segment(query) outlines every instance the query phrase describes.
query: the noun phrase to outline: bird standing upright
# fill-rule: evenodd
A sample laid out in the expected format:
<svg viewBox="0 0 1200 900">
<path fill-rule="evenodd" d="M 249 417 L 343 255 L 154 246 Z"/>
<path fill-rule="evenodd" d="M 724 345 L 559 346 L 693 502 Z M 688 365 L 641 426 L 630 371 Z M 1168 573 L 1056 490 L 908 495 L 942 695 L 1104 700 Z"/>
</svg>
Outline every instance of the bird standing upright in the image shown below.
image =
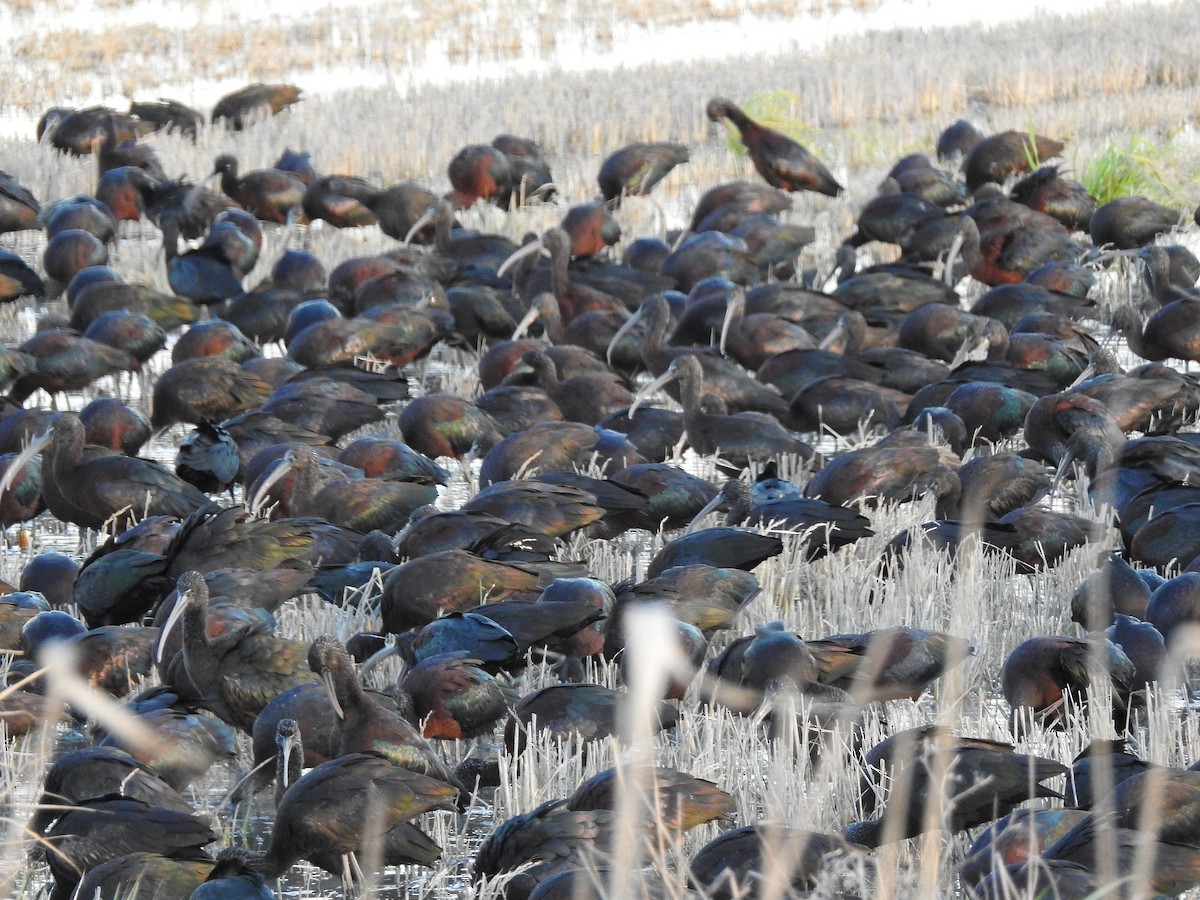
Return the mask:
<svg viewBox="0 0 1200 900">
<path fill-rule="evenodd" d="M 706 112 L 709 119 L 715 122 L 727 119 L 738 128 L 742 140 L 756 169 L 770 185 L 791 192 L 808 190 L 834 197 L 839 196 L 843 189 L 828 170 L 811 152 L 789 137 L 754 121 L 739 106 L 724 98 L 714 98 L 707 103 Z"/>
</svg>

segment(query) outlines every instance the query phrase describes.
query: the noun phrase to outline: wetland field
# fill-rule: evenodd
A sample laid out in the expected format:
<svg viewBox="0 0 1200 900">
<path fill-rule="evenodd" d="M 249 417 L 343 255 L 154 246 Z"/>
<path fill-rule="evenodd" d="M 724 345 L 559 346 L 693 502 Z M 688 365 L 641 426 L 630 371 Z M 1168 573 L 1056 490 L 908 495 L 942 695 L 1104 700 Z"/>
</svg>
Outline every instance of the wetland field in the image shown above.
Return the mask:
<svg viewBox="0 0 1200 900">
<path fill-rule="evenodd" d="M 238 133 L 204 125 L 193 142 L 173 133 L 148 136 L 168 173 L 204 180 L 219 153 L 235 153 L 244 171 L 270 166 L 286 148 L 308 151 L 317 170 L 358 175 L 381 187 L 410 179 L 440 194 L 448 190 L 447 163 L 459 148 L 508 131 L 540 142 L 558 190 L 553 202 L 506 210 L 479 204 L 460 213 L 461 224 L 521 241 L 558 223 L 569 206 L 597 199 L 596 173 L 607 154 L 635 140 L 686 144 L 691 155 L 646 197 L 629 197 L 614 214 L 623 231 L 614 258 L 635 238 L 683 230 L 704 191 L 724 181 L 759 178 L 736 141 L 704 115 L 709 98 L 727 96 L 787 130 L 822 159 L 847 190 L 837 198 L 799 192 L 781 220 L 815 229 L 797 264 L 822 284 L 834 272 L 836 252 L 892 164 L 907 153 L 933 154 L 941 130 L 961 118 L 989 133 L 1012 129 L 1062 140 L 1061 168 L 1099 197 L 1142 195 L 1179 211 L 1179 226 L 1159 240 L 1200 250 L 1193 212 L 1200 201 L 1200 3 L 1084 4 L 1085 9 L 998 22 L 901 27 L 935 5 L 897 0 L 571 2 L 269 2 L 244 11 L 227 2 L 15 1 L 0 11 L 0 71 L 0 165 L 44 202 L 94 189 L 95 159 L 63 155 L 34 139 L 35 122 L 46 108 L 173 97 L 206 112 L 220 94 L 252 81 L 297 83 L 303 101 Z M 733 639 L 775 619 L 807 639 L 905 625 L 966 637 L 975 651 L 916 699 L 870 704 L 859 736 L 835 729 L 823 754 L 808 755 L 803 727 L 770 741 L 763 713 L 745 717 L 701 702 L 695 685 L 679 703 L 679 723 L 669 732 L 598 741 L 585 754 L 551 741 L 532 741 L 520 764 L 503 754 L 499 787 L 475 798 L 465 813 L 429 812 L 420 822 L 444 850 L 436 868 L 389 868 L 367 882 L 366 896 L 386 898 L 501 897 L 507 876 L 471 884 L 474 853 L 496 823 L 572 792 L 583 779 L 619 762 L 654 762 L 712 781 L 734 799 L 728 818 L 661 841 L 618 846 L 612 874 L 595 876 L 605 898 L 688 897 L 687 861 L 722 830 L 763 820 L 833 834 L 862 815 L 855 753 L 906 727 L 934 723 L 1069 764 L 1093 738 L 1116 738 L 1104 689 L 1092 696 L 1090 715 L 1069 705 L 1063 729 L 1030 722 L 1016 735 L 999 680 L 1011 650 L 1033 636 L 1084 634 L 1071 620 L 1070 598 L 1103 551 L 1121 545 L 1109 510 L 1092 505 L 1085 477 L 1067 477 L 1045 504 L 1095 521 L 1097 537 L 1054 566 L 1021 575 L 1010 560 L 966 544 L 954 558 L 917 544 L 901 570 L 880 569 L 887 544 L 899 532 L 935 518 L 933 496 L 871 510 L 872 535 L 810 563 L 786 534 L 784 552 L 754 569 L 762 590 L 708 648 L 708 661 Z M 964 897 L 956 872 L 971 836 L 933 833 L 828 864 L 812 897 Z M 46 897 L 48 867 L 32 859 L 26 830 L 55 741 L 78 745 L 86 727 L 61 724 L 4 744 L 0 761 L 0 896 Z M 1183 768 L 1200 759 L 1200 718 L 1179 657 L 1170 677 L 1149 693 L 1130 738 L 1141 757 Z M 320 223 L 266 227 L 261 255 L 245 284 L 260 283 L 285 250 L 306 249 L 330 270 L 345 260 L 397 249 L 376 226 L 340 230 Z M 249 740 L 241 735 L 236 762 L 218 765 L 189 790 L 197 808 L 210 814 L 224 845 L 260 847 L 271 826 L 270 793 L 234 809 L 226 794 L 250 765 Z M 609 540 L 573 534 L 559 553 L 604 582 L 644 578 L 648 560 L 673 536 L 636 530 Z M 338 608 L 306 593 L 278 611 L 278 634 L 305 641 L 329 632 L 343 639 L 378 626 L 373 584 L 355 608 Z M 1110 325 L 1117 306 L 1148 303 L 1141 262 L 1120 258 L 1098 274 L 1087 329 L 1128 368 L 1138 363 Z M 49 549 L 76 555 L 97 538 L 43 516 L 5 533 L 0 578 L 15 583 L 31 555 Z M 443 343 L 405 371 L 413 397 L 440 391 L 478 396 L 477 353 Z M 168 290 L 160 231 L 145 220 L 122 223 L 109 263 L 126 279 Z M 86 390 L 57 395 L 57 408 L 79 410 L 99 392 L 115 393 L 149 414 L 145 389 L 172 364 L 161 350 L 137 380 L 104 378 Z M 0 344 L 12 346 L 32 335 L 41 316 L 65 313 L 65 300 L 24 300 L 0 306 Z M 344 897 L 341 882 L 304 863 L 279 880 L 277 897 Z M 451 477 L 437 504 L 451 510 L 478 491 L 479 462 L 442 460 Z M 39 267 L 45 240 L 39 231 L 0 234 L 0 247 Z M 446 742 L 437 749 L 451 761 L 500 753 L 500 732 L 469 742 Z M 155 436 L 142 454 L 170 466 L 189 426 L 177 425 Z M 712 460 L 686 450 L 670 460 L 716 484 L 726 477 Z M 828 458 L 876 439 L 862 434 L 813 439 Z M 520 695 L 555 680 L 553 674 L 536 665 L 511 680 Z M 895 259 L 895 247 L 872 242 L 859 250 L 859 267 Z M 399 435 L 396 411 L 349 437 Z M 590 680 L 621 686 L 616 665 L 588 662 Z M 956 286 L 966 310 L 987 288 L 968 277 Z M 767 878 L 756 897 L 808 896 Z M 387 663 L 370 676 L 379 687 L 397 674 Z M 1023 449 L 1020 434 L 995 449 Z"/>
</svg>

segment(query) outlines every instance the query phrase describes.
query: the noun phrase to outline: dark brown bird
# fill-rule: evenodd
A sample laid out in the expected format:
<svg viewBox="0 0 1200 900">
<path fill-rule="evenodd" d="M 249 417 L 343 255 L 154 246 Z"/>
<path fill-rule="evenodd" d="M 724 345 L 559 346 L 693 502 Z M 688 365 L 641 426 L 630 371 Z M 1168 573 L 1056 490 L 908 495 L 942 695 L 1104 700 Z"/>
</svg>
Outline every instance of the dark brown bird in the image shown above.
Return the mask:
<svg viewBox="0 0 1200 900">
<path fill-rule="evenodd" d="M 534 371 L 539 385 L 554 401 L 568 421 L 574 421 L 594 425 L 607 416 L 631 405 L 635 397 L 616 374 L 601 372 L 582 372 L 572 377 L 560 380 L 554 363 L 549 356 L 538 350 L 529 350 L 523 354 L 522 361 Z"/>
<path fill-rule="evenodd" d="M 432 459 L 447 457 L 459 459 L 473 450 L 485 453 L 505 437 L 496 422 L 487 414 L 470 402 L 449 394 L 435 393 L 412 399 L 400 413 L 399 426 L 406 442 L 415 450 Z"/>
<path fill-rule="evenodd" d="M 508 208 L 513 188 L 513 175 L 507 156 L 495 147 L 480 144 L 467 146 L 458 151 L 449 164 L 448 175 L 452 188 L 451 197 L 460 209 L 466 209 L 480 199 L 493 203 L 503 208 Z"/>
<path fill-rule="evenodd" d="M 21 257 L 6 250 L 0 250 L 0 303 L 6 303 L 26 296 L 41 297 L 45 296 L 46 286 L 41 277 Z"/>
<path fill-rule="evenodd" d="M 178 422 L 197 424 L 204 421 L 221 421 L 263 403 L 271 393 L 270 385 L 262 379 L 245 372 L 237 362 L 221 357 L 200 357 L 175 364 L 160 376 L 153 388 L 151 423 L 156 431 Z"/>
<path fill-rule="evenodd" d="M 237 160 L 233 155 L 225 154 L 217 157 L 212 174 L 221 174 L 221 187 L 225 194 L 263 221 L 285 224 L 297 215 L 297 211 L 301 209 L 307 186 L 294 176 L 274 169 L 262 169 L 249 172 L 239 178 Z"/>
<path fill-rule="evenodd" d="M 619 201 L 622 196 L 645 196 L 675 167 L 689 161 L 690 153 L 686 145 L 663 142 L 638 142 L 623 147 L 609 155 L 602 163 L 598 176 L 599 187 L 605 201 Z"/>
<path fill-rule="evenodd" d="M 1016 131 L 1007 131 L 992 135 L 976 143 L 966 155 L 963 165 L 968 190 L 973 192 L 988 182 L 1000 183 L 1011 175 L 1030 171 L 1033 167 L 1032 162 L 1040 163 L 1061 153 L 1064 145 L 1060 142 L 1043 136 Z"/>
<path fill-rule="evenodd" d="M 554 197 L 557 190 L 542 148 L 536 141 L 509 134 L 501 134 L 492 139 L 492 146 L 502 152 L 508 160 L 513 193 L 519 205 L 535 201 L 547 201 Z"/>
<path fill-rule="evenodd" d="M 341 739 L 339 755 L 355 753 L 371 753 L 380 755 L 395 765 L 457 787 L 454 776 L 416 728 L 399 713 L 380 704 L 362 689 L 352 661 L 343 644 L 331 636 L 325 634 L 314 641 L 308 653 L 309 667 L 325 685 L 335 712 L 341 720 Z"/>
<path fill-rule="evenodd" d="M 211 641 L 207 633 L 209 592 L 203 576 L 193 570 L 180 576 L 180 594 L 175 608 L 163 629 L 164 639 L 179 618 L 183 620 L 183 650 L 171 661 L 158 661 L 166 667 L 167 676 L 178 689 L 209 708 L 222 719 L 250 734 L 256 717 L 271 699 L 294 686 L 316 680 L 317 676 L 307 664 L 309 645 L 305 642 L 285 640 L 254 629 L 240 630 Z"/>
<path fill-rule="evenodd" d="M 213 861 L 205 852 L 196 853 L 197 858 L 173 858 L 157 852 L 138 851 L 122 855 L 89 869 L 80 880 L 76 889 L 77 896 L 112 898 L 141 894 L 145 896 L 202 897 L 193 893 L 216 867 Z"/>
<path fill-rule="evenodd" d="M 9 395 L 20 404 L 39 388 L 51 394 L 84 389 L 105 375 L 121 371 L 138 372 L 141 365 L 128 352 L 84 337 L 68 329 L 54 328 L 35 334 L 16 349 L 34 361 L 34 365 L 16 379 Z"/>
<path fill-rule="evenodd" d="M 126 854 L 151 851 L 176 858 L 212 861 L 201 849 L 218 837 L 206 818 L 194 813 L 158 807 L 136 799 L 111 794 L 84 802 L 59 817 L 46 834 L 47 859 L 55 882 L 49 896 L 54 900 L 66 900 L 73 895 L 76 885 L 86 872 Z"/>
<path fill-rule="evenodd" d="M 731 900 L 752 895 L 760 880 L 772 879 L 775 884 L 782 878 L 799 892 L 816 888 L 828 857 L 845 856 L 861 851 L 840 836 L 805 831 L 786 825 L 759 822 L 755 824 L 724 831 L 695 853 L 689 868 L 689 881 L 713 900 Z"/>
<path fill-rule="evenodd" d="M 820 682 L 847 691 L 856 702 L 902 699 L 918 699 L 933 681 L 964 660 L 973 650 L 966 639 L 939 632 L 897 626 L 859 634 L 838 635 L 806 642 L 816 661 Z"/>
<path fill-rule="evenodd" d="M 371 206 L 380 191 L 364 179 L 345 175 L 325 175 L 317 178 L 309 184 L 304 193 L 301 205 L 309 220 L 323 219 L 336 228 L 360 227 L 375 224 L 377 220 Z"/>
<path fill-rule="evenodd" d="M 569 810 L 565 800 L 550 800 L 524 814 L 515 815 L 498 825 L 479 848 L 472 869 L 472 880 L 477 881 L 521 868 L 505 885 L 504 896 L 516 900 L 529 897 L 539 884 L 562 872 L 586 865 L 594 867 L 611 848 L 614 834 L 612 827 L 613 813 L 608 810 Z"/>
<path fill-rule="evenodd" d="M 434 866 L 441 856 L 442 849 L 416 825 L 409 822 L 400 822 L 380 834 L 364 833 L 362 843 L 353 852 L 357 863 L 357 855 L 364 854 L 370 859 L 379 858 L 383 865 L 414 865 Z M 288 790 L 301 779 L 304 764 L 308 759 L 297 721 L 284 718 L 272 730 L 274 747 L 270 756 L 275 758 L 276 809 L 282 804 Z M 344 876 L 347 860 L 340 853 L 315 849 L 307 857 L 313 864 L 331 874 Z M 321 694 L 327 694 L 322 685 Z M 329 761 L 323 759 L 315 765 Z"/>
<path fill-rule="evenodd" d="M 570 255 L 574 258 L 590 257 L 619 241 L 621 237 L 620 225 L 610 211 L 607 204 L 599 203 L 586 203 L 569 208 L 560 225 L 570 236 Z"/>
<path fill-rule="evenodd" d="M 622 693 L 595 683 L 553 685 L 527 694 L 513 707 L 511 717 L 505 731 L 505 743 L 511 753 L 520 753 L 527 740 L 527 733 L 531 727 L 559 738 L 578 740 L 583 743 L 613 735 L 617 730 L 617 711 Z M 673 706 L 662 702 L 657 709 L 657 728 L 674 727 L 679 715 Z"/>
<path fill-rule="evenodd" d="M 896 733 L 867 753 L 870 782 L 879 778 L 875 767 L 885 763 L 889 784 L 886 806 L 877 818 L 853 823 L 842 832 L 848 840 L 874 848 L 943 827 L 955 832 L 989 822 L 1009 812 L 1025 800 L 1038 797 L 1062 798 L 1039 782 L 1065 773 L 1067 768 L 1054 760 L 1016 753 L 1011 745 L 983 739 L 958 737 L 941 731 L 936 725 Z M 864 811 L 876 809 L 869 781 L 865 785 Z"/>
<path fill-rule="evenodd" d="M 704 385 L 704 375 L 700 360 L 694 355 L 680 355 L 672 362 L 664 375 L 639 392 L 639 396 L 656 389 L 672 379 L 680 380 L 680 395 L 684 410 L 684 427 L 689 443 L 696 452 L 705 455 L 719 455 L 734 467 L 743 468 L 752 460 L 761 461 L 783 455 L 795 455 L 806 461 L 819 459 L 812 447 L 786 430 L 773 418 L 754 413 L 726 414 L 705 412 L 701 402 Z"/>
<path fill-rule="evenodd" d="M 374 754 L 353 753 L 320 764 L 292 784 L 281 797 L 275 814 L 275 826 L 266 852 L 249 857 L 249 865 L 269 878 L 278 878 L 302 858 L 315 859 L 341 873 L 349 872 L 349 865 L 334 866 L 335 861 L 376 844 L 382 851 L 386 835 L 398 826 L 423 813 L 435 809 L 454 810 L 455 787 L 395 765 Z"/>
<path fill-rule="evenodd" d="M 1167 207 L 1143 197 L 1119 197 L 1098 208 L 1091 217 L 1090 230 L 1093 243 L 1098 246 L 1110 245 L 1119 250 L 1135 249 L 1152 243 L 1157 235 L 1171 231 L 1179 225 L 1183 217 L 1179 210 Z"/>
<path fill-rule="evenodd" d="M 1098 203 L 1081 183 L 1062 177 L 1058 166 L 1043 166 L 1015 184 L 1010 192 L 1011 199 L 1051 216 L 1073 231 L 1087 231 Z"/>
<path fill-rule="evenodd" d="M 461 550 L 451 550 L 419 557 L 392 569 L 384 579 L 380 606 L 384 631 L 397 634 L 427 624 L 443 613 L 460 612 L 473 608 L 484 594 L 496 600 L 514 597 L 536 598 L 543 586 L 538 571 L 527 566 L 488 561 Z"/>
<path fill-rule="evenodd" d="M 1087 249 L 1072 239 L 1064 226 L 1055 219 L 1002 197 L 976 202 L 959 220 L 963 238 L 962 249 L 965 265 L 973 278 L 991 286 L 1022 281 L 1028 275 L 1048 262 L 1058 260 L 1074 262 L 1087 255 Z"/>
<path fill-rule="evenodd" d="M 193 810 L 190 803 L 155 772 L 123 750 L 113 747 L 90 747 L 66 753 L 57 758 L 46 774 L 41 795 L 37 802 L 37 809 L 28 827 L 42 836 L 50 824 L 72 806 L 112 794 L 120 794 L 159 808 L 190 814 Z"/>
<path fill-rule="evenodd" d="M 1028 708 L 1041 721 L 1050 725 L 1060 725 L 1069 721 L 1068 700 L 1080 705 L 1092 684 L 1107 682 L 1111 685 L 1115 717 L 1121 719 L 1134 683 L 1135 667 L 1120 647 L 1103 637 L 1094 640 L 1063 637 L 1039 637 L 1029 639 L 1016 647 L 1006 659 L 1002 675 L 1002 690 L 1015 715 Z"/>
<path fill-rule="evenodd" d="M 459 509 L 465 512 L 479 512 L 496 516 L 510 522 L 522 524 L 540 533 L 553 537 L 563 536 L 592 524 L 604 516 L 604 510 L 597 503 L 595 495 L 575 487 L 531 480 L 513 480 L 493 484 L 483 488 Z"/>
<path fill-rule="evenodd" d="M 218 100 L 213 109 L 211 117 L 212 124 L 223 122 L 230 128 L 239 131 L 255 121 L 275 115 L 287 107 L 301 101 L 301 89 L 295 85 L 254 83 L 225 95 Z"/>
<path fill-rule="evenodd" d="M 829 461 L 807 484 L 804 491 L 806 495 L 844 506 L 860 501 L 872 506 L 880 502 L 903 502 L 932 491 L 947 510 L 956 508 L 961 489 L 957 476 L 958 458 L 948 450 L 926 445 L 920 446 L 894 447 L 890 446 L 868 447 L 843 454 Z"/>
<path fill-rule="evenodd" d="M 427 189 L 413 182 L 404 182 L 380 189 L 362 199 L 363 204 L 374 214 L 383 233 L 397 240 L 419 243 L 430 243 L 434 235 L 432 220 L 428 220 L 428 226 L 414 233 L 413 228 L 437 202 L 437 196 Z"/>
<path fill-rule="evenodd" d="M 706 112 L 709 119 L 715 122 L 727 119 L 735 125 L 757 171 L 770 185 L 788 191 L 808 190 L 834 197 L 839 196 L 843 189 L 821 162 L 805 148 L 787 136 L 757 123 L 748 116 L 735 104 L 725 98 L 714 98 L 707 103 Z"/>
<path fill-rule="evenodd" d="M 47 139 L 55 148 L 77 156 L 91 154 L 105 138 L 105 130 L 110 120 L 114 121 L 118 140 L 133 140 L 154 130 L 154 125 L 130 115 L 121 113 L 106 106 L 93 106 L 81 109 L 53 108 L 44 114 L 38 124 L 37 131 L 38 140 Z"/>
<path fill-rule="evenodd" d="M 583 424 L 563 421 L 543 423 L 503 439 L 485 456 L 480 472 L 480 484 L 485 485 L 514 478 L 521 474 L 534 477 L 541 472 L 571 471 L 579 466 L 596 464 L 602 470 L 614 470 L 645 461 L 638 453 L 635 447 L 616 432 L 603 432 Z"/>
<path fill-rule="evenodd" d="M 644 788 L 640 795 L 646 806 L 643 815 L 665 827 L 667 835 L 684 833 L 703 823 L 728 816 L 734 811 L 734 798 L 710 781 L 696 778 L 685 772 L 665 767 L 617 767 L 601 772 L 581 784 L 567 801 L 567 808 L 573 810 L 616 810 L 619 793 L 625 784 L 638 784 Z"/>
<path fill-rule="evenodd" d="M 985 135 L 973 124 L 960 118 L 944 129 L 939 136 L 936 151 L 939 159 L 945 160 L 957 157 L 961 159 L 967 155 L 974 146 L 984 139 Z"/>
<path fill-rule="evenodd" d="M 517 697 L 510 689 L 481 668 L 468 652 L 458 651 L 437 654 L 422 660 L 404 674 L 395 687 L 395 694 L 409 697 L 416 720 L 422 723 L 422 735 L 429 739 L 462 740 L 489 732 L 506 713 Z"/>
<path fill-rule="evenodd" d="M 157 101 L 130 101 L 129 114 L 154 125 L 156 130 L 168 132 L 175 131 L 195 141 L 199 127 L 204 123 L 204 117 L 198 112 L 180 101 L 160 97 Z"/>
<path fill-rule="evenodd" d="M 208 497 L 155 462 L 117 454 L 86 454 L 84 447 L 85 430 L 75 415 L 61 415 L 50 429 L 24 451 L 31 455 L 44 449 L 43 494 L 52 513 L 62 521 L 70 521 L 82 528 L 101 528 L 113 515 L 123 518 L 163 515 L 183 517 L 209 504 Z"/>
<path fill-rule="evenodd" d="M 390 533 L 398 532 L 408 521 L 416 509 L 437 499 L 437 489 L 430 485 L 371 478 L 345 478 L 334 472 L 330 478 L 323 475 L 315 451 L 306 444 L 292 450 L 290 465 L 295 469 L 297 476 L 291 503 L 291 514 L 299 516 L 316 516 L 338 525 L 365 533 L 377 529 Z"/>
<path fill-rule="evenodd" d="M 1118 307 L 1113 318 L 1113 327 L 1126 338 L 1130 349 L 1141 358 L 1152 361 L 1175 359 L 1187 362 L 1200 360 L 1200 301 L 1189 299 L 1179 299 L 1159 308 L 1147 319 L 1143 320 L 1140 314 L 1131 306 Z"/>
<path fill-rule="evenodd" d="M 34 195 L 15 178 L 6 172 L 0 171 L 0 234 L 28 230 L 35 230 L 40 227 L 38 216 L 41 207 Z"/>
</svg>

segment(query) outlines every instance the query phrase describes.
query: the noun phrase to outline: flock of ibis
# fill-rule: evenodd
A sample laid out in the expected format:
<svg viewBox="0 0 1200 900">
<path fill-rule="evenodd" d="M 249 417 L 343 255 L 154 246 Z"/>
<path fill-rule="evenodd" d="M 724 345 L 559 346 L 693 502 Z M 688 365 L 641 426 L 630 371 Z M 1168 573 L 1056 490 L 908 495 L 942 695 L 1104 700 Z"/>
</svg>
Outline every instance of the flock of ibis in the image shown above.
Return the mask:
<svg viewBox="0 0 1200 900">
<path fill-rule="evenodd" d="M 794 762 L 862 773 L 840 833 L 815 832 L 803 810 L 786 819 L 749 817 L 733 795 L 740 759 L 729 749 L 724 785 L 669 767 L 622 761 L 561 796 L 498 820 L 467 863 L 471 878 L 510 898 L 601 897 L 618 876 L 645 897 L 875 896 L 881 847 L 974 829 L 975 844 L 951 860 L 962 891 L 972 898 L 1174 895 L 1200 885 L 1200 771 L 1155 764 L 1136 754 L 1156 692 L 1180 680 L 1188 628 L 1200 620 L 1200 390 L 1187 365 L 1200 359 L 1200 261 L 1177 240 L 1184 212 L 1136 196 L 1100 204 L 1052 163 L 1063 143 L 1028 132 L 986 134 L 960 120 L 929 150 L 899 159 L 838 250 L 833 275 L 805 270 L 798 260 L 815 231 L 789 215 L 794 191 L 838 197 L 845 189 L 813 153 L 719 97 L 706 104 L 707 117 L 736 131 L 759 178 L 712 185 L 677 234 L 622 234 L 621 205 L 688 171 L 689 147 L 649 141 L 616 149 L 599 168 L 599 199 L 565 198 L 538 141 L 506 133 L 448 160 L 449 192 L 317 171 L 311 155 L 287 150 L 273 167 L 248 171 L 223 153 L 204 182 L 171 177 L 153 149 L 156 131 L 192 140 L 206 128 L 261 129 L 302 95 L 296 86 L 256 84 L 221 99 L 208 119 L 176 101 L 46 112 L 37 130 L 43 155 L 94 155 L 99 168 L 93 195 L 39 199 L 15 176 L 0 172 L 0 234 L 44 231 L 39 259 L 0 250 L 0 300 L 39 310 L 36 334 L 0 347 L 0 522 L 14 535 L 47 516 L 98 534 L 85 556 L 34 552 L 0 599 L 0 632 L 9 686 L 0 696 L 6 740 L 18 744 L 63 721 L 89 738 L 51 759 L 29 828 L 31 852 L 49 868 L 50 898 L 269 898 L 301 859 L 361 890 L 386 865 L 412 872 L 442 864 L 428 824 L 478 806 L 550 733 L 568 756 L 629 736 L 621 715 L 649 670 L 663 670 L 640 725 L 663 742 L 690 716 L 736 715 L 770 747 L 804 745 Z M 1079 628 L 1010 645 L 998 683 L 1013 734 L 1082 728 L 1076 760 L 1053 759 L 938 723 L 886 728 L 896 707 L 940 691 L 977 649 L 976 638 L 902 621 L 855 633 L 799 634 L 775 620 L 751 626 L 746 608 L 787 610 L 755 568 L 856 567 L 882 591 L 914 555 L 988 559 L 1016 583 L 1059 566 L 1077 551 L 1097 560 L 1091 575 L 1059 603 Z M 215 764 L 237 776 L 231 803 L 275 810 L 262 847 L 220 846 L 221 824 L 196 811 L 189 790 Z M 396 242 L 388 253 L 331 261 L 292 247 L 249 283 L 271 229 L 299 236 L 317 220 L 334 229 L 376 227 Z M 282 635 L 275 616 L 298 596 L 313 596 L 372 622 L 361 634 Z M 461 225 L 487 204 L 513 210 L 534 203 L 563 208 L 560 224 L 521 243 Z M 110 254 L 129 221 L 162 233 L 166 291 L 134 280 Z M 472 355 L 479 391 L 430 391 L 418 365 L 446 345 Z M 631 783 L 648 804 L 634 822 L 635 861 L 616 858 L 618 810 Z M 607 541 L 656 551 L 606 580 L 587 554 Z M 923 502 L 936 518 L 895 535 L 881 533 L 880 512 Z M 102 715 L 60 687 L 81 678 L 125 711 Z M 700 825 L 716 837 L 665 866 L 660 850 Z M 153 435 L 178 441 L 173 464 L 137 455 Z M 1106 303 L 1102 283 L 1132 272 L 1132 302 Z M 112 382 L 143 387 L 131 406 L 96 389 Z M 892 245 L 895 263 L 860 265 L 866 245 Z M 1122 367 L 1105 339 L 1117 331 L 1138 360 Z M 371 673 L 402 659 L 401 675 L 381 691 Z M 972 280 L 988 288 L 967 310 L 962 291 Z M 1073 491 L 1086 500 L 1071 513 L 1055 500 Z M 868 740 L 868 718 L 886 724 L 884 741 Z M 462 502 L 444 486 L 477 479 Z"/>
</svg>

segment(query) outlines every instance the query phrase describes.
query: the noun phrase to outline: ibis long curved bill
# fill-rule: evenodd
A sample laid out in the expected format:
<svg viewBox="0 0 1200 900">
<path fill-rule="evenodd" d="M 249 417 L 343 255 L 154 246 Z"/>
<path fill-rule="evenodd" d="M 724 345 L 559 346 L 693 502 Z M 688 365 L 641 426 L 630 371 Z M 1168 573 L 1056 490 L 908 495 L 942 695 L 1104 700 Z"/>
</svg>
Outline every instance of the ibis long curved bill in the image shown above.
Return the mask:
<svg viewBox="0 0 1200 900">
<path fill-rule="evenodd" d="M 0 496 L 10 489 L 18 474 L 21 470 L 33 457 L 37 455 L 51 442 L 52 430 L 48 429 L 29 442 L 8 465 L 0 478 Z"/>
<path fill-rule="evenodd" d="M 519 248 L 504 260 L 496 272 L 497 277 L 501 277 L 506 273 L 518 262 L 526 257 L 539 252 L 549 257 L 549 252 L 540 238 L 528 243 Z"/>
<path fill-rule="evenodd" d="M 646 399 L 673 381 L 677 380 L 679 375 L 673 361 L 665 372 L 638 390 L 628 410 L 627 416 L 632 419 L 637 410 Z"/>
</svg>

